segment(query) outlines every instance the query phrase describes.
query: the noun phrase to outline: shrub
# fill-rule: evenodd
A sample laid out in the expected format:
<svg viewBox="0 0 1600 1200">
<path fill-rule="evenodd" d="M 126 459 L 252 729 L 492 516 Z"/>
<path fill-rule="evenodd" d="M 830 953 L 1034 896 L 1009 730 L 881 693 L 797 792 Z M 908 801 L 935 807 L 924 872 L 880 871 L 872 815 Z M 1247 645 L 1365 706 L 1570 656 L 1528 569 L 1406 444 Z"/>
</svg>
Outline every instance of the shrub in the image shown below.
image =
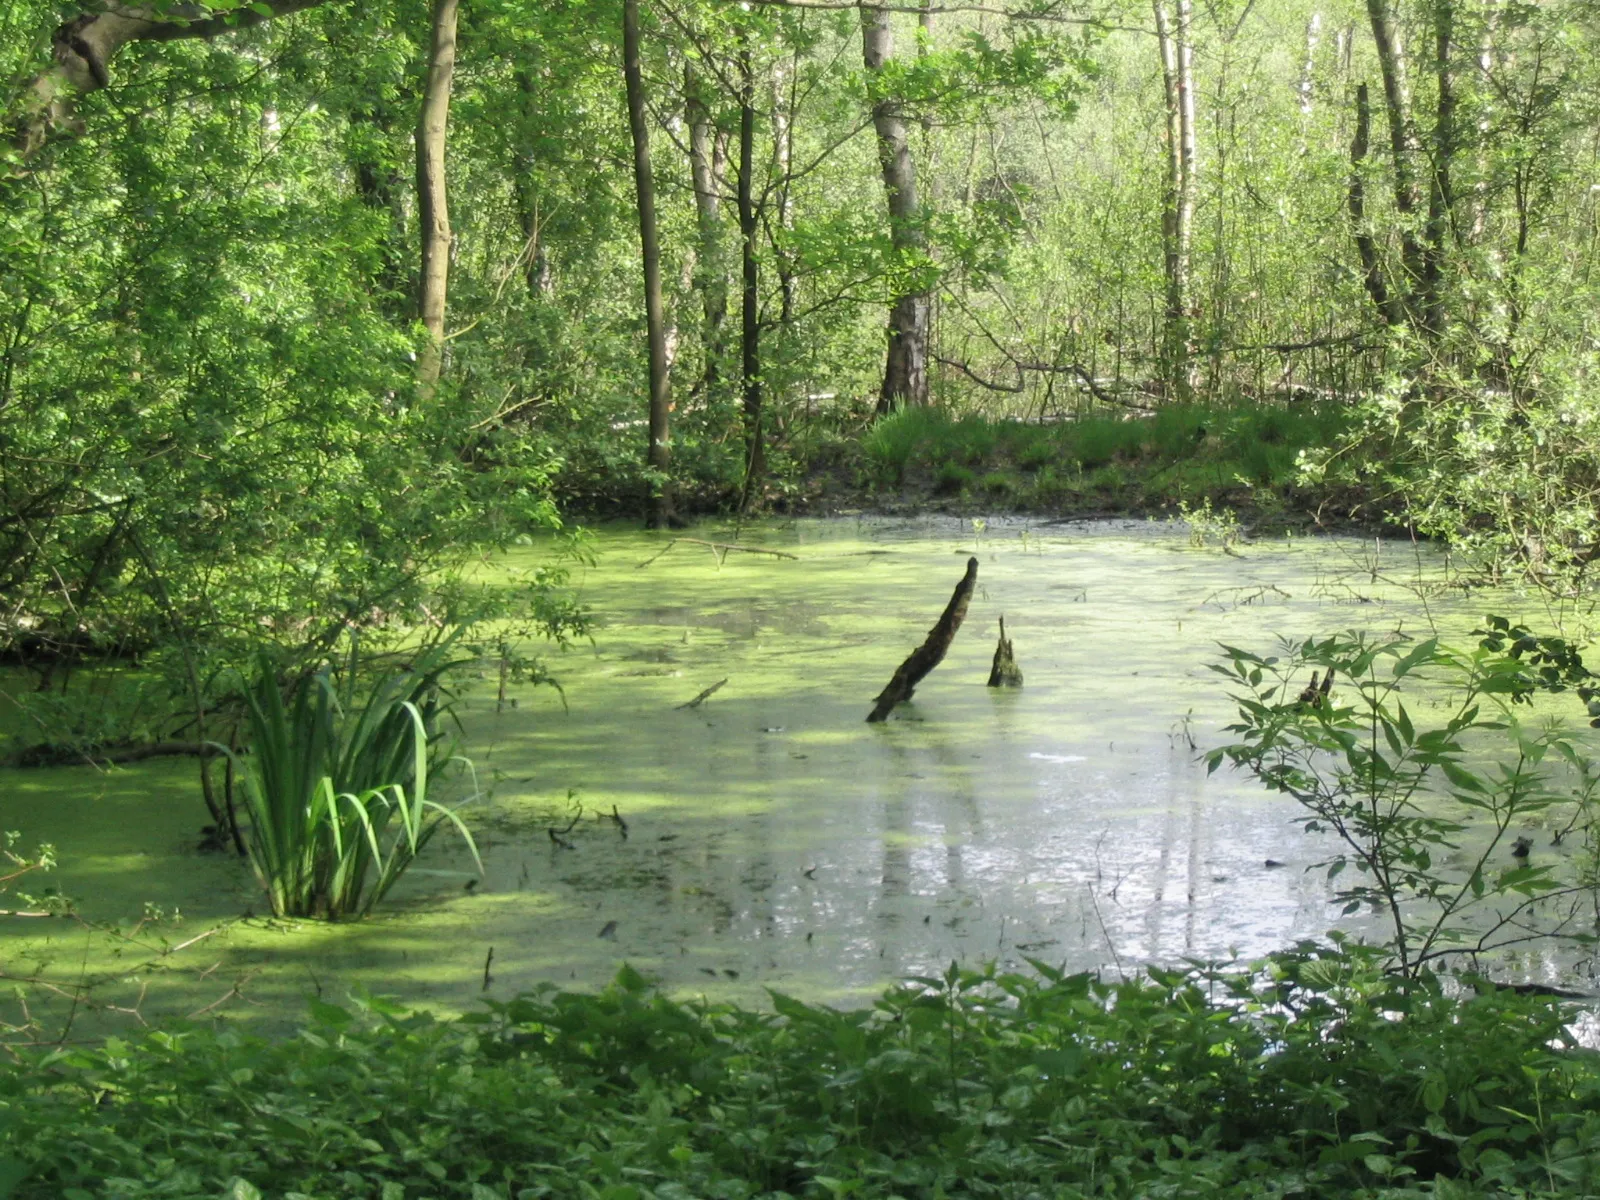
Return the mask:
<svg viewBox="0 0 1600 1200">
<path fill-rule="evenodd" d="M 628 968 L 599 996 L 541 992 L 487 1005 L 461 1022 L 444 1023 L 363 997 L 350 1009 L 313 1000 L 310 1027 L 282 1041 L 201 1029 L 154 1031 L 137 1042 L 33 1051 L 0 1070 L 0 1192 L 19 1200 L 129 1200 L 154 1196 L 505 1200 L 574 1196 L 637 1200 L 771 1196 L 915 1196 L 1188 1197 L 1505 1195 L 1592 1196 L 1600 1170 L 1600 1059 L 1574 1048 L 1558 1003 L 1504 992 L 1450 997 L 1431 979 L 1397 980 L 1358 948 L 1303 947 L 1250 968 L 1192 966 L 1114 983 L 1037 964 L 1031 974 L 952 968 L 887 991 L 870 1010 L 840 1012 L 774 994 L 775 1014 L 665 998 Z"/>
</svg>

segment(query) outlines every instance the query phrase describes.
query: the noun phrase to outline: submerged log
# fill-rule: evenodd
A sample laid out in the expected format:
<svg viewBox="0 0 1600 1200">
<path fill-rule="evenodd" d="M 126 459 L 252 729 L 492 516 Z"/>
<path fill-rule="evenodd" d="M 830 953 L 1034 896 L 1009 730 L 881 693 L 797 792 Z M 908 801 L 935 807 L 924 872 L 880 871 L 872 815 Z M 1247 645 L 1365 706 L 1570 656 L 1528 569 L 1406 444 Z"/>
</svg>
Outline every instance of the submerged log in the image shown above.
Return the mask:
<svg viewBox="0 0 1600 1200">
<path fill-rule="evenodd" d="M 978 558 L 972 557 L 946 608 L 922 645 L 903 661 L 889 683 L 877 697 L 873 711 L 866 719 L 870 723 L 882 722 L 896 705 L 911 698 L 915 688 L 944 658 L 966 614 L 975 585 L 978 566 Z"/>
<path fill-rule="evenodd" d="M 1013 643 L 1006 636 L 1003 615 L 999 620 L 999 637 L 987 686 L 992 687 L 1021 687 L 1023 683 L 1023 675 L 1015 661 Z"/>
</svg>

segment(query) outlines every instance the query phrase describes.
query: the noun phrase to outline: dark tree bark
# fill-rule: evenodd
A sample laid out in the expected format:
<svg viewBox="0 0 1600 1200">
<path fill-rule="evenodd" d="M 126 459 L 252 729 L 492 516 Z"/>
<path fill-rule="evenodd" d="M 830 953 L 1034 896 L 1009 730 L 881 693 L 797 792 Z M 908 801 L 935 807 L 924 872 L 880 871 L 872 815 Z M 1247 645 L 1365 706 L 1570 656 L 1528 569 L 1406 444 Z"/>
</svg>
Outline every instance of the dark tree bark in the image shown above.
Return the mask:
<svg viewBox="0 0 1600 1200">
<path fill-rule="evenodd" d="M 1447 256 L 1454 208 L 1452 176 L 1457 140 L 1457 99 L 1454 66 L 1454 0 L 1433 0 L 1435 47 L 1434 69 L 1436 86 L 1433 150 L 1429 173 L 1428 208 L 1424 237 L 1426 246 L 1418 308 L 1425 330 L 1436 335 L 1443 332 L 1445 319 L 1443 301 L 1443 267 Z"/>
<path fill-rule="evenodd" d="M 670 392 L 666 327 L 660 269 L 660 253 L 646 106 L 640 63 L 639 0 L 623 0 L 623 61 L 641 245 L 649 364 L 648 436 L 647 463 L 662 476 L 654 485 L 649 523 L 656 528 L 668 526 L 673 518 L 670 482 L 665 477 L 670 465 Z"/>
<path fill-rule="evenodd" d="M 525 240 L 523 273 L 529 297 L 536 300 L 549 297 L 554 289 L 551 268 L 542 232 L 539 202 L 532 178 L 534 163 L 532 152 L 520 147 L 514 157 L 513 173 L 519 223 Z M 532 71 L 519 67 L 514 73 L 526 112 L 533 112 L 536 98 L 536 84 Z"/>
<path fill-rule="evenodd" d="M 990 687 L 1023 687 L 1023 675 L 1015 660 L 1014 645 L 1006 635 L 1003 616 L 999 620 L 999 636 L 987 684 Z"/>
<path fill-rule="evenodd" d="M 408 246 L 406 205 L 402 171 L 391 163 L 363 154 L 352 163 L 357 193 L 366 207 L 384 216 L 389 224 L 380 245 L 380 266 L 374 283 L 379 295 L 381 309 L 394 320 L 410 320 L 417 316 L 412 310 L 418 288 L 410 276 L 414 263 Z M 376 141 L 388 145 L 394 125 L 393 107 L 382 99 L 353 110 L 350 114 L 351 125 L 368 125 L 376 134 Z"/>
<path fill-rule="evenodd" d="M 1364 286 L 1383 320 L 1392 328 L 1405 322 L 1404 306 L 1390 294 L 1384 274 L 1382 261 L 1366 215 L 1364 182 L 1362 174 L 1368 154 L 1371 116 L 1368 87 L 1364 82 L 1358 86 L 1356 94 L 1356 125 L 1351 150 L 1351 173 L 1347 198 L 1353 234 L 1362 266 Z"/>
<path fill-rule="evenodd" d="M 889 683 L 876 699 L 874 708 L 866 719 L 869 724 L 883 722 L 895 706 L 911 698 L 917 685 L 943 660 L 966 614 L 975 585 L 979 563 L 975 556 L 968 559 L 966 571 L 935 626 L 931 629 L 924 643 L 902 662 Z"/>
<path fill-rule="evenodd" d="M 722 235 L 721 191 L 726 164 L 725 139 L 719 137 L 704 97 L 704 84 L 691 63 L 685 66 L 685 88 L 690 136 L 689 145 L 697 224 L 696 285 L 703 301 L 703 386 L 708 393 L 715 390 L 721 373 L 728 294 L 727 270 Z"/>
<path fill-rule="evenodd" d="M 53 35 L 53 62 L 20 89 L 20 99 L 0 122 L 10 142 L 23 160 L 30 158 L 54 137 L 79 130 L 72 114 L 74 97 L 110 86 L 112 60 L 131 42 L 209 39 L 259 25 L 265 21 L 318 6 L 328 0 L 262 0 L 259 4 L 218 15 L 200 4 L 176 3 L 162 9 L 114 6 L 79 15 L 59 26 Z"/>
<path fill-rule="evenodd" d="M 431 394 L 436 387 L 443 366 L 444 332 L 451 239 L 447 198 L 445 154 L 456 51 L 458 0 L 433 0 L 427 79 L 416 136 L 417 158 L 417 188 L 421 237 L 421 269 L 419 314 L 428 336 L 419 356 L 418 382 L 424 394 Z"/>
<path fill-rule="evenodd" d="M 877 139 L 878 155 L 888 203 L 892 247 L 904 259 L 925 253 L 926 244 L 920 223 L 915 167 L 900 99 L 880 93 L 872 98 L 872 116 Z M 922 406 L 928 403 L 928 360 L 930 297 L 926 291 L 911 291 L 897 297 L 890 313 L 885 374 L 878 405 L 880 415 L 906 405 Z M 863 4 L 860 9 L 864 60 L 870 88 L 878 90 L 874 79 L 893 55 L 893 37 L 888 10 Z"/>
<path fill-rule="evenodd" d="M 757 253 L 758 213 L 753 194 L 754 150 L 754 79 L 749 47 L 745 44 L 740 51 L 740 122 L 737 199 L 741 239 L 741 340 L 742 378 L 746 444 L 746 467 L 740 509 L 747 509 L 764 473 L 763 396 L 760 355 L 759 278 Z"/>
<path fill-rule="evenodd" d="M 1420 329 L 1426 327 L 1418 302 L 1428 271 L 1424 244 L 1416 233 L 1416 219 L 1422 204 L 1416 177 L 1416 163 L 1421 154 L 1413 123 L 1408 58 L 1389 0 L 1366 0 L 1383 83 L 1394 186 L 1395 207 L 1399 217 L 1402 263 L 1406 285 L 1403 299 L 1409 320 Z"/>
<path fill-rule="evenodd" d="M 1178 0 L 1175 28 L 1168 15 L 1165 0 L 1156 0 L 1153 6 L 1164 81 L 1167 139 L 1167 166 L 1163 205 L 1162 232 L 1166 304 L 1160 356 L 1161 375 L 1169 396 L 1181 402 L 1192 400 L 1193 384 L 1191 317 L 1192 233 L 1195 196 L 1196 138 L 1190 0 Z"/>
</svg>

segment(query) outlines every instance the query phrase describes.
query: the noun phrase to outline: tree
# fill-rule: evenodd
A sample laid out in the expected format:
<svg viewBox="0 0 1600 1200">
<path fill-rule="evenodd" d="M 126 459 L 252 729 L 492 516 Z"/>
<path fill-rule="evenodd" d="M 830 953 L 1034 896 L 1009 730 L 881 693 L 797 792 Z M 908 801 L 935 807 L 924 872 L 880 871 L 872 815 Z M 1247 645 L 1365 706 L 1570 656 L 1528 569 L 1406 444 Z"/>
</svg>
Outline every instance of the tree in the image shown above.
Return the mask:
<svg viewBox="0 0 1600 1200">
<path fill-rule="evenodd" d="M 885 68 L 895 52 L 889 10 L 863 4 L 860 8 L 863 54 L 880 167 L 888 207 L 891 243 L 897 256 L 909 263 L 926 255 L 926 241 L 919 210 L 916 173 L 901 99 L 884 83 Z M 903 406 L 925 406 L 928 401 L 929 292 L 914 285 L 894 299 L 888 323 L 888 350 L 877 412 L 886 413 Z"/>
<path fill-rule="evenodd" d="M 627 108 L 632 145 L 644 287 L 649 367 L 648 436 L 647 463 L 658 476 L 652 482 L 651 524 L 662 528 L 673 521 L 670 481 L 667 474 L 670 468 L 670 381 L 653 174 L 646 100 L 640 66 L 639 0 L 623 0 L 623 63 Z"/>
<path fill-rule="evenodd" d="M 77 129 L 73 116 L 74 97 L 110 86 L 112 61 L 126 46 L 140 41 L 161 42 L 190 39 L 208 40 L 323 4 L 328 0 L 259 0 L 247 5 L 240 0 L 219 0 L 205 5 L 180 3 L 138 7 L 109 7 L 81 14 L 59 25 L 52 38 L 53 62 L 19 89 L 18 97 L 6 115 L 13 149 L 24 162 L 38 152 L 53 135 Z"/>
<path fill-rule="evenodd" d="M 443 365 L 447 292 L 452 239 L 449 221 L 445 158 L 450 101 L 455 66 L 458 0 L 433 0 L 427 77 L 416 138 L 421 261 L 419 312 L 428 337 L 419 355 L 418 377 L 422 393 L 430 396 L 437 385 Z"/>
</svg>

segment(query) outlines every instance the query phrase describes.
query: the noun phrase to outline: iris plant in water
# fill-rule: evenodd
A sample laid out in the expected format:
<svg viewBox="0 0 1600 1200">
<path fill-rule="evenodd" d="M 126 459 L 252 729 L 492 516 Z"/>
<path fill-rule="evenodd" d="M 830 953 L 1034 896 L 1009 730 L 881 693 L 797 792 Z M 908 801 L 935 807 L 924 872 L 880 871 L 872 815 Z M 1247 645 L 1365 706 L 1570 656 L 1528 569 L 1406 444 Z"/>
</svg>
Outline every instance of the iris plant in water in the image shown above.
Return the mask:
<svg viewBox="0 0 1600 1200">
<path fill-rule="evenodd" d="M 447 644 L 422 653 L 408 669 L 380 678 L 362 704 L 355 695 L 356 654 L 338 684 L 327 667 L 292 683 L 286 700 L 271 662 L 262 658 L 254 684 L 247 689 L 250 752 L 238 757 L 249 827 L 246 841 L 249 858 L 276 915 L 337 918 L 370 913 L 444 825 L 452 825 L 464 839 L 481 875 L 482 865 L 474 840 L 454 810 L 429 797 L 429 789 L 449 762 L 471 763 L 445 755 L 439 747 L 440 678 L 454 664 Z"/>
</svg>

